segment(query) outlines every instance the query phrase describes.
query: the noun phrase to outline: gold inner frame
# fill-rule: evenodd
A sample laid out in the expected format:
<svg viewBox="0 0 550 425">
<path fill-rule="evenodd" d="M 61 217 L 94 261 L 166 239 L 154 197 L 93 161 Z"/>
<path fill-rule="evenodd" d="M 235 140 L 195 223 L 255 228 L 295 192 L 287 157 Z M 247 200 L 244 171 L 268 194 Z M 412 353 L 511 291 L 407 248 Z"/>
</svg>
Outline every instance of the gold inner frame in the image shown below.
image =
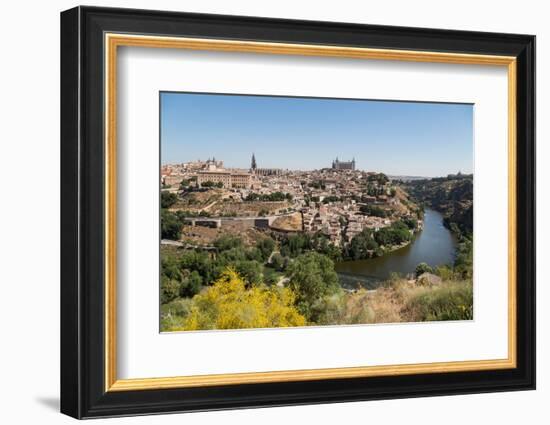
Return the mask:
<svg viewBox="0 0 550 425">
<path fill-rule="evenodd" d="M 105 181 L 105 366 L 105 391 L 120 391 L 260 383 L 363 377 L 490 370 L 515 368 L 517 364 L 516 351 L 516 255 L 517 251 L 516 226 L 516 58 L 512 56 L 502 56 L 348 47 L 208 39 L 150 36 L 107 33 L 105 37 Z M 118 379 L 116 371 L 117 354 L 116 295 L 116 207 L 116 181 L 117 49 L 120 46 L 239 52 L 366 59 L 500 66 L 507 67 L 508 77 L 508 357 L 504 359 L 372 366 L 221 374 L 167 377 L 161 378 Z"/>
</svg>

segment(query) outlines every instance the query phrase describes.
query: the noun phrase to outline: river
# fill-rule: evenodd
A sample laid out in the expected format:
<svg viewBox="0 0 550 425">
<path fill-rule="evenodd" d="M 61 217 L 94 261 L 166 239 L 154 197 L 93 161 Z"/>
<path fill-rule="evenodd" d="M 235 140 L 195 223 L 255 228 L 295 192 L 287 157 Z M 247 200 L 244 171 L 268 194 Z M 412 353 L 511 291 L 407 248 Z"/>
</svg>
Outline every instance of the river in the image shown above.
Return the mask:
<svg viewBox="0 0 550 425">
<path fill-rule="evenodd" d="M 376 288 L 382 281 L 387 279 L 393 271 L 405 275 L 413 272 L 419 263 L 424 262 L 433 266 L 453 263 L 457 243 L 456 239 L 452 234 L 443 224 L 443 216 L 439 212 L 426 208 L 424 218 L 424 226 L 422 231 L 416 235 L 415 239 L 407 246 L 379 257 L 365 260 L 347 261 L 336 263 L 335 267 L 343 287 L 350 288 L 364 287 L 370 289 Z"/>
</svg>

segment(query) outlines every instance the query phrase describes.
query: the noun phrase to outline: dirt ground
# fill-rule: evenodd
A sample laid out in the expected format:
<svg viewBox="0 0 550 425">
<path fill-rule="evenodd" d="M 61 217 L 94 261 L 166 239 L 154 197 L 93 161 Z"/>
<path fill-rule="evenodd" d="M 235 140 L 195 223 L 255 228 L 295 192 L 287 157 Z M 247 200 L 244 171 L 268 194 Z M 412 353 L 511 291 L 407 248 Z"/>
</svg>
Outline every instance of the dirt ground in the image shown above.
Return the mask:
<svg viewBox="0 0 550 425">
<path fill-rule="evenodd" d="M 274 220 L 271 226 L 274 230 L 291 231 L 303 231 L 303 221 L 301 213 L 298 212 L 293 214 L 285 216 L 280 217 Z"/>
<path fill-rule="evenodd" d="M 236 227 L 228 226 L 220 228 L 213 228 L 201 226 L 183 226 L 181 240 L 196 245 L 210 245 L 218 238 L 223 235 L 228 235 L 239 236 L 243 241 L 246 246 L 253 246 L 263 233 L 253 228 L 243 229 L 245 230 Z"/>
<path fill-rule="evenodd" d="M 246 216 L 258 216 L 263 211 L 269 214 L 274 214 L 289 207 L 291 203 L 285 202 L 263 202 L 259 201 L 255 202 L 238 202 L 225 201 L 216 203 L 213 207 L 209 209 L 209 214 L 221 216 L 230 214 L 241 217 Z"/>
</svg>

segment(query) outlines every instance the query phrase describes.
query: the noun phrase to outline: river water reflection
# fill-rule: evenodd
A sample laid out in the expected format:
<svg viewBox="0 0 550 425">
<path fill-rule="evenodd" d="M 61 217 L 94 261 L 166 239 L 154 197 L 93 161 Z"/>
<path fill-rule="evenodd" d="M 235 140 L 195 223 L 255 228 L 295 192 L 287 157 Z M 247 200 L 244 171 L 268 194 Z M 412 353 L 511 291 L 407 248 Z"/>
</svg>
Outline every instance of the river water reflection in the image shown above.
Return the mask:
<svg viewBox="0 0 550 425">
<path fill-rule="evenodd" d="M 413 273 L 418 263 L 424 262 L 433 266 L 453 263 L 457 243 L 456 239 L 452 234 L 443 224 L 443 216 L 437 211 L 426 208 L 424 218 L 424 228 L 416 237 L 412 243 L 407 246 L 377 258 L 336 263 L 335 267 L 343 287 L 352 288 L 362 286 L 368 288 L 375 288 L 393 272 L 404 274 Z"/>
</svg>

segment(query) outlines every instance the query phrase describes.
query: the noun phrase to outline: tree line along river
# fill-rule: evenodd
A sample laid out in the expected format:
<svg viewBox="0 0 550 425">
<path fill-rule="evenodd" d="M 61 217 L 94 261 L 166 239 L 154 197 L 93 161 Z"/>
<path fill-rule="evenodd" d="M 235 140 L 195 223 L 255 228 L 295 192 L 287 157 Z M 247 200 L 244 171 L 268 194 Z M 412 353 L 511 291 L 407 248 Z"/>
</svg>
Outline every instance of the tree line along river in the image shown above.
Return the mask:
<svg viewBox="0 0 550 425">
<path fill-rule="evenodd" d="M 376 288 L 383 281 L 389 278 L 391 273 L 397 273 L 405 275 L 413 272 L 419 263 L 424 262 L 433 267 L 440 265 L 453 263 L 457 245 L 457 241 L 453 234 L 444 226 L 442 214 L 434 210 L 426 208 L 424 216 L 424 225 L 422 230 L 409 245 L 376 258 L 362 260 L 338 262 L 335 267 L 343 287 L 350 289 L 361 287 L 372 289 Z"/>
</svg>

